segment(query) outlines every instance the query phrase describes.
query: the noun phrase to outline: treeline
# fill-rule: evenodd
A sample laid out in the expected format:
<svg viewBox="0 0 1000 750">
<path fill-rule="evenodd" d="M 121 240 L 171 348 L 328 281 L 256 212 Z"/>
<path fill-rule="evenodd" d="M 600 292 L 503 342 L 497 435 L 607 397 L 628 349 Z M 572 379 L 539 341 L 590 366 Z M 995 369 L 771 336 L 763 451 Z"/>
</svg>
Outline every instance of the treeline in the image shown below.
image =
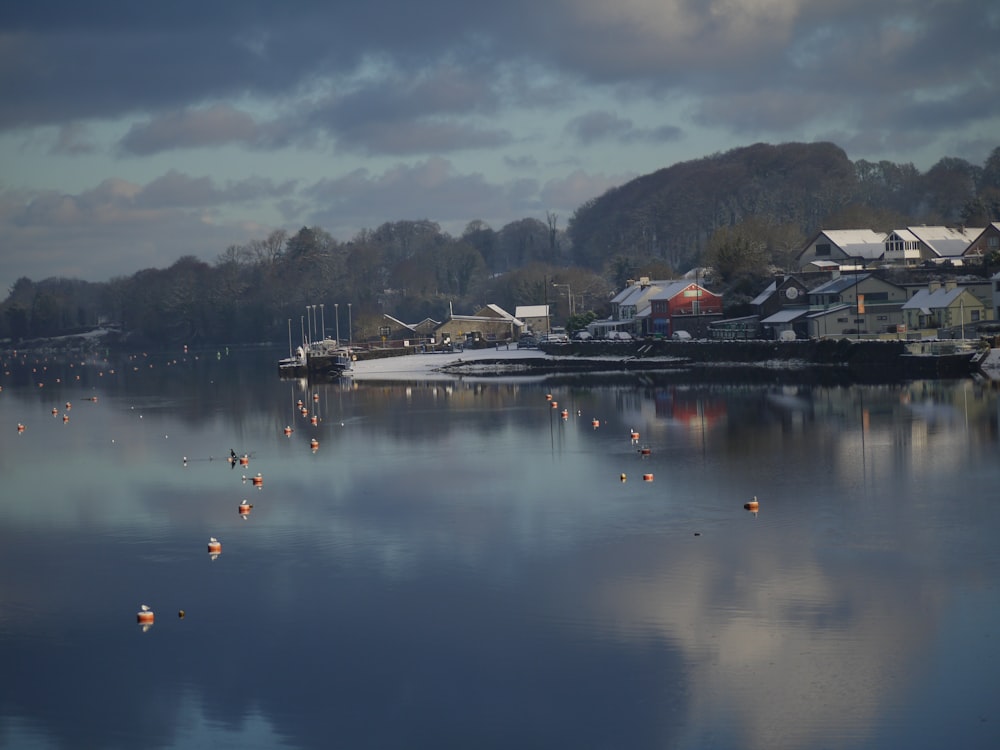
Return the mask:
<svg viewBox="0 0 1000 750">
<path fill-rule="evenodd" d="M 188 255 L 164 269 L 148 269 L 99 284 L 56 278 L 36 282 L 19 278 L 0 310 L 0 337 L 14 342 L 78 332 L 103 324 L 120 326 L 134 344 L 148 347 L 228 343 L 285 342 L 290 323 L 297 344 L 304 315 L 318 332 L 321 314 L 328 335 L 363 340 L 376 338 L 385 313 L 411 324 L 429 317 L 443 322 L 450 309 L 465 314 L 492 302 L 511 309 L 522 304 L 553 303 L 565 318 L 570 310 L 566 287 L 580 303 L 606 302 L 610 288 L 597 274 L 568 266 L 554 215 L 546 223 L 532 219 L 521 220 L 494 231 L 481 222 L 471 222 L 461 237 L 452 237 L 431 221 L 399 221 L 361 232 L 349 242 L 340 242 L 318 227 L 304 227 L 292 235 L 278 230 L 265 238 L 226 248 L 212 264 Z"/>
<path fill-rule="evenodd" d="M 714 267 L 713 281 L 736 302 L 752 293 L 757 280 L 775 268 L 787 268 L 806 239 L 819 228 L 865 228 L 886 230 L 919 223 L 977 226 L 1000 220 L 1000 148 L 995 149 L 982 167 L 945 157 L 923 175 L 910 164 L 851 162 L 835 144 L 754 145 L 673 166 L 634 180 L 580 206 L 562 230 L 555 214 L 515 221 L 497 230 L 476 219 L 456 238 L 431 221 L 391 221 L 342 243 L 319 227 L 304 227 L 294 234 L 278 231 L 247 244 L 226 247 L 212 264 L 189 256 L 164 269 L 148 269 L 98 284 L 69 279 L 18 280 L 0 307 L 0 339 L 19 341 L 76 332 L 102 324 L 119 325 L 137 346 L 162 346 L 285 341 L 290 321 L 296 341 L 308 307 L 317 306 L 329 334 L 361 340 L 376 337 L 384 312 L 406 323 L 446 319 L 449 311 L 468 314 L 491 302 L 511 311 L 518 305 L 549 303 L 558 319 L 566 319 L 571 309 L 605 316 L 610 295 L 628 279 L 643 275 L 664 279 L 699 265 Z"/>
</svg>

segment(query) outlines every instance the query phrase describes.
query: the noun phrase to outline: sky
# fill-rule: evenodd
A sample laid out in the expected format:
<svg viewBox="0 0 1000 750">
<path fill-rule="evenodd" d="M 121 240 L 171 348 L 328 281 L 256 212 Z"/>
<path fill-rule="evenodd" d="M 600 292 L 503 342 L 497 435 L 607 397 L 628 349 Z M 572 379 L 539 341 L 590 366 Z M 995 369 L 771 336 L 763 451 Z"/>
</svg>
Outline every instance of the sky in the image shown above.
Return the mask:
<svg viewBox="0 0 1000 750">
<path fill-rule="evenodd" d="M 293 3 L 258 0 L 174 0 L 166 2 L 38 0 L 0 6 L 0 300 L 20 276 L 37 281 L 54 276 L 99 281 L 166 266 L 189 254 L 213 263 L 228 247 L 263 238 L 276 229 L 323 228 L 341 242 L 388 221 L 430 219 L 455 237 L 474 219 L 498 229 L 510 221 L 554 215 L 562 229 L 582 203 L 643 173 L 757 143 L 833 141 L 851 158 L 912 163 L 923 172 L 945 155 L 981 165 L 1000 142 L 1000 4 L 989 0 L 517 0 L 489 4 L 457 0 L 305 0 Z"/>
</svg>

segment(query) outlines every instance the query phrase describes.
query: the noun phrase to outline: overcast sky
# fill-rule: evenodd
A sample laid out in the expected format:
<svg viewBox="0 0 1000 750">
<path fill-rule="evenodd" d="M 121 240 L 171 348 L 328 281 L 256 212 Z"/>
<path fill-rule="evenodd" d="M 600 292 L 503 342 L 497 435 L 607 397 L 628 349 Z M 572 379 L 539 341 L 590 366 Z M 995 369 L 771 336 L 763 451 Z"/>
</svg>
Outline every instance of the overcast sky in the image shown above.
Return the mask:
<svg viewBox="0 0 1000 750">
<path fill-rule="evenodd" d="M 167 3 L 35 1 L 0 6 L 0 299 L 17 278 L 72 277 L 95 281 L 168 265 L 187 253 L 213 262 L 229 245 L 263 237 L 275 228 L 322 227 L 344 242 L 362 228 L 402 219 L 431 219 L 456 236 L 475 218 L 499 229 L 510 220 L 556 213 L 562 229 L 579 204 L 642 173 L 753 143 L 830 140 L 845 148 L 849 158 L 911 162 L 924 171 L 944 155 L 981 165 L 1000 141 L 1000 4 L 992 0 L 517 0 L 490 3 L 465 0 L 355 0 L 296 2 L 176 0 Z"/>
</svg>

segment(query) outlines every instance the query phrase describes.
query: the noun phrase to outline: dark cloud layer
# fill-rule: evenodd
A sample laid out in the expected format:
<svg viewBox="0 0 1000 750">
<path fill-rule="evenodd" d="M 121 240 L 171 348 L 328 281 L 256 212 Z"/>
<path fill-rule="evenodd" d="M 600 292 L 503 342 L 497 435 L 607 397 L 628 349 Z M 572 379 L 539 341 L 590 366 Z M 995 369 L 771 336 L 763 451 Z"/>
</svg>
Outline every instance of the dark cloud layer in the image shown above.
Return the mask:
<svg viewBox="0 0 1000 750">
<path fill-rule="evenodd" d="M 272 3 L 261 0 L 143 4 L 118 0 L 93 4 L 43 0 L 0 6 L 0 139 L 23 150 L 67 164 L 105 160 L 87 187 L 37 189 L 36 168 L 0 174 L 0 294 L 16 275 L 72 272 L 78 266 L 41 263 L 58 257 L 58 242 L 92 243 L 95 258 L 155 247 L 147 257 L 164 265 L 185 250 L 210 259 L 222 249 L 214 244 L 229 230 L 231 243 L 271 222 L 320 223 L 341 236 L 373 223 L 408 217 L 458 223 L 477 218 L 496 223 L 554 210 L 567 217 L 581 203 L 635 174 L 607 155 L 617 149 L 643 150 L 639 168 L 668 166 L 661 153 L 691 158 L 756 141 L 834 140 L 853 157 L 913 161 L 916 153 L 956 156 L 982 163 L 1000 122 L 1000 70 L 994 49 L 1000 32 L 1000 6 L 989 0 L 756 0 L 553 0 L 545 2 L 470 3 L 458 0 Z M 222 153 L 260 160 L 263 176 L 291 156 L 309 154 L 326 176 L 225 179 Z M 173 219 L 183 228 L 170 239 L 148 234 Z M 105 278 L 107 266 L 94 263 L 90 277 Z M 124 172 L 155 161 L 157 171 Z"/>
</svg>

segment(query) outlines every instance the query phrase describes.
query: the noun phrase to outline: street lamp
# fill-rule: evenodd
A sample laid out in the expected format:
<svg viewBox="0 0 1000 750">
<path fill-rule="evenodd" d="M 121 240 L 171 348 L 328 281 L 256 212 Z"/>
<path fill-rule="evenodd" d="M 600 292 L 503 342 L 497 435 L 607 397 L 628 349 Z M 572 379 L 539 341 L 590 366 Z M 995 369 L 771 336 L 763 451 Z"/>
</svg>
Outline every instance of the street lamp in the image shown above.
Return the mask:
<svg viewBox="0 0 1000 750">
<path fill-rule="evenodd" d="M 334 303 L 335 308 L 336 320 L 336 334 L 335 338 L 336 340 L 336 344 L 339 348 L 339 303 Z"/>
<path fill-rule="evenodd" d="M 321 315 L 322 331 L 321 340 L 325 340 L 326 336 L 325 335 L 325 317 L 324 304 L 320 304 Z"/>
<path fill-rule="evenodd" d="M 348 302 L 349 328 L 349 347 L 353 347 L 352 314 L 351 309 L 352 307 L 352 303 Z"/>
</svg>

